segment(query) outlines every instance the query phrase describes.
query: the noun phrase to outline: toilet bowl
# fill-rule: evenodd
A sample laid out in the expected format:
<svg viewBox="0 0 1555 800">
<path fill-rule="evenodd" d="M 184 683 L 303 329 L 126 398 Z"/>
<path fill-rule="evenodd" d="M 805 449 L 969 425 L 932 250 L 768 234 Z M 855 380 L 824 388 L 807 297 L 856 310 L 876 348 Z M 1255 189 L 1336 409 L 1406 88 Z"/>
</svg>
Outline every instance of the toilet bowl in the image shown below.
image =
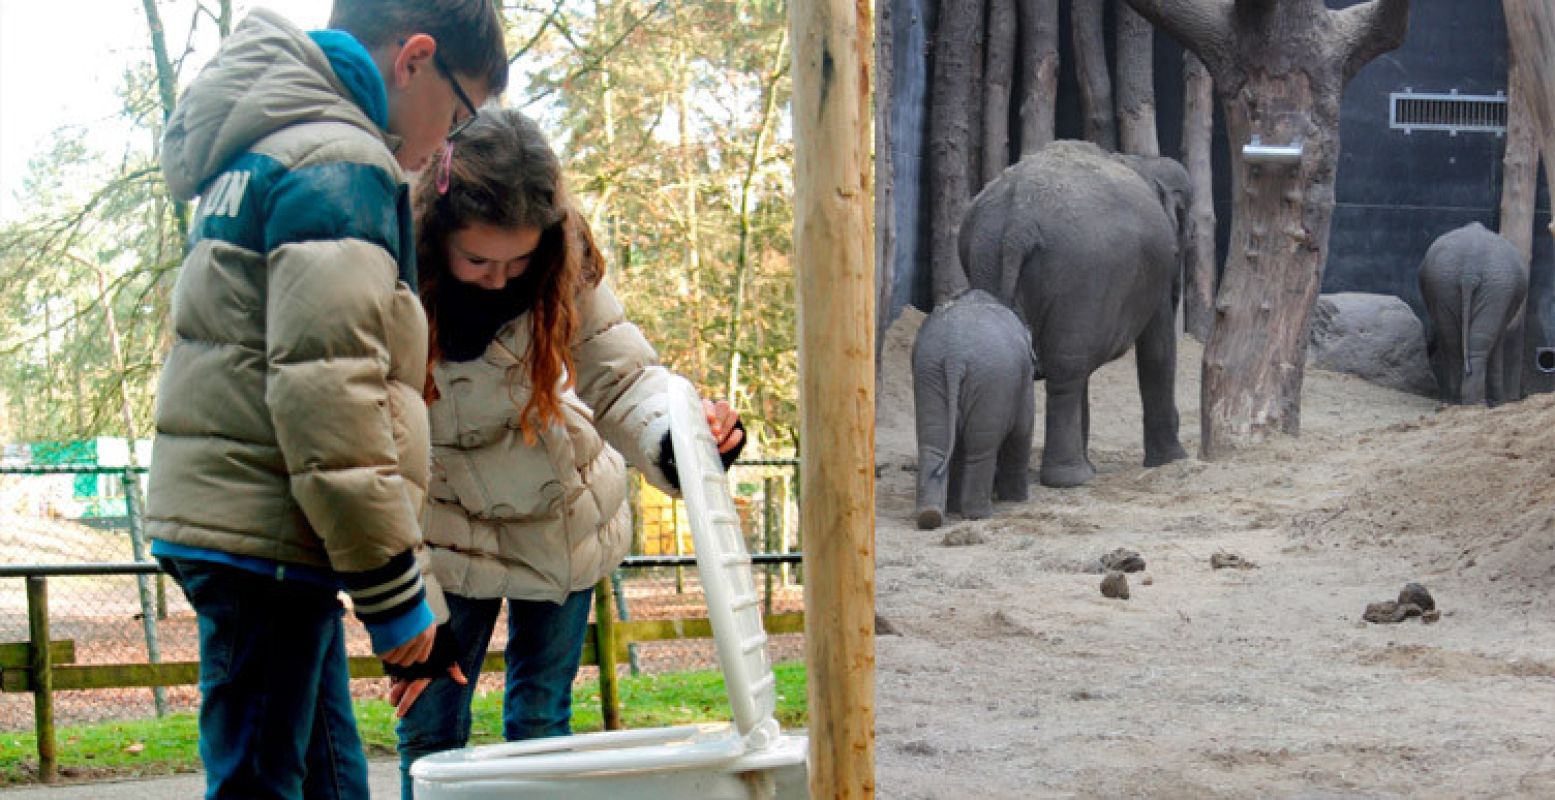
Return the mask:
<svg viewBox="0 0 1555 800">
<path fill-rule="evenodd" d="M 418 800 L 527 800 L 601 798 L 612 800 L 792 800 L 808 797 L 807 736 L 797 732 L 784 733 L 774 718 L 776 687 L 767 651 L 758 597 L 737 514 L 699 396 L 689 382 L 675 376 L 668 390 L 672 439 L 710 621 L 733 718 L 727 723 L 594 733 L 467 748 L 424 757 L 410 767 Z"/>
</svg>

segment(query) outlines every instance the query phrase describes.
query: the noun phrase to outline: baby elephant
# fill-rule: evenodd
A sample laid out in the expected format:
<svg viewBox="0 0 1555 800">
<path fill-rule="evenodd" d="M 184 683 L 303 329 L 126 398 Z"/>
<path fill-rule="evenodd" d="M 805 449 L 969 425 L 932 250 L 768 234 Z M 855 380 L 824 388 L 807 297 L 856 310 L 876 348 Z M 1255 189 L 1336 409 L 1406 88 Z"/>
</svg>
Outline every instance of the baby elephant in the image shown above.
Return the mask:
<svg viewBox="0 0 1555 800">
<path fill-rule="evenodd" d="M 971 290 L 937 307 L 925 320 L 916 338 L 912 354 L 918 448 L 917 521 L 919 528 L 938 528 L 947 509 L 974 520 L 990 516 L 993 496 L 1006 501 L 1025 501 L 1028 496 L 1027 474 L 1034 426 L 1034 367 L 1029 332 L 1012 310 L 984 291 Z"/>
<path fill-rule="evenodd" d="M 1508 327 L 1525 304 L 1528 276 L 1519 252 L 1510 242 L 1475 222 L 1441 235 L 1429 248 L 1419 270 L 1420 287 L 1431 325 L 1427 349 L 1443 400 L 1465 404 L 1494 403 L 1507 399 L 1503 390 L 1502 341 Z"/>
</svg>

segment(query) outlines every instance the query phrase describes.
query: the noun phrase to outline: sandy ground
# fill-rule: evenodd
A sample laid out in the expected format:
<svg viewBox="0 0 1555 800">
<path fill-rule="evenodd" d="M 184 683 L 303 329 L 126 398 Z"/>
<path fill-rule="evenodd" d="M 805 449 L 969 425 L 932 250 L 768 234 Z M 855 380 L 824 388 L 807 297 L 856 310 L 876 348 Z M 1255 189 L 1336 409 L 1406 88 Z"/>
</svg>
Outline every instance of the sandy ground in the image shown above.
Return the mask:
<svg viewBox="0 0 1555 800">
<path fill-rule="evenodd" d="M 1555 397 L 1543 396 L 1500 409 L 1448 408 L 1329 371 L 1307 370 L 1301 438 L 1282 438 L 1223 462 L 1186 461 L 1151 470 L 1141 468 L 1140 410 L 1132 360 L 1111 364 L 1094 377 L 1091 455 L 1101 475 L 1082 489 L 1052 490 L 1035 484 L 1041 434 L 1039 421 L 1030 502 L 996 506 L 995 518 L 918 532 L 912 522 L 915 458 L 908 351 L 921 316 L 909 310 L 885 341 L 878 449 L 877 609 L 896 634 L 877 637 L 877 779 L 881 798 L 1220 797 L 1376 798 L 1555 797 L 1555 431 Z M 1439 622 L 1375 625 L 1360 619 L 1368 602 L 1393 599 L 1409 580 L 1426 584 L 1443 614 Z M 1117 546 L 1139 551 L 1147 571 L 1129 575 L 1131 600 L 1104 598 L 1089 564 Z M 1185 447 L 1197 452 L 1199 348 L 1189 340 L 1181 347 L 1178 392 Z M 1242 555 L 1258 568 L 1211 570 L 1210 555 L 1222 550 Z"/>
</svg>

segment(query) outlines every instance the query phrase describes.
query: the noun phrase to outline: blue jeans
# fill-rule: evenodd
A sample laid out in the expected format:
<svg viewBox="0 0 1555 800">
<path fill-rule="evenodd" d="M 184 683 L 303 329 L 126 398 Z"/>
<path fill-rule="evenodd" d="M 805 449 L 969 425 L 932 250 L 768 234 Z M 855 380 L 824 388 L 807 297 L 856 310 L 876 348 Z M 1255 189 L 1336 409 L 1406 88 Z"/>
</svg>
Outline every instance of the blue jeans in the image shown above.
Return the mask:
<svg viewBox="0 0 1555 800">
<path fill-rule="evenodd" d="M 572 684 L 579 667 L 593 593 L 592 588 L 572 593 L 561 606 L 547 601 L 508 600 L 508 642 L 505 649 L 506 681 L 503 708 L 504 737 L 507 742 L 570 734 Z M 472 728 L 471 705 L 481 665 L 501 608 L 502 599 L 474 599 L 445 593 L 450 613 L 449 625 L 461 652 L 459 663 L 469 683 L 461 686 L 447 676 L 435 677 L 397 725 L 404 800 L 412 800 L 411 763 L 428 754 L 465 747 Z"/>
<path fill-rule="evenodd" d="M 200 661 L 199 753 L 206 771 L 206 798 L 365 800 L 369 797 L 365 756 L 353 716 L 342 620 L 344 610 L 335 591 L 320 586 L 256 574 L 226 565 L 190 559 L 161 558 L 161 566 L 179 584 L 198 616 Z"/>
</svg>

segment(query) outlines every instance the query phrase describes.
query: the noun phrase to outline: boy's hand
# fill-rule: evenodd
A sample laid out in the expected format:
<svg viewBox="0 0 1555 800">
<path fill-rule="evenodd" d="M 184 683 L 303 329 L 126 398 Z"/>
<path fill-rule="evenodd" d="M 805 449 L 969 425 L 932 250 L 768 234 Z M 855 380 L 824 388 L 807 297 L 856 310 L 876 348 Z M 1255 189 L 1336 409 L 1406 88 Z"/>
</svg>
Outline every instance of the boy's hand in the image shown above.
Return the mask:
<svg viewBox="0 0 1555 800">
<path fill-rule="evenodd" d="M 410 680 L 396 678 L 391 680 L 391 686 L 388 699 L 391 704 L 395 705 L 395 719 L 402 719 L 431 682 L 432 678 L 422 678 Z M 469 682 L 458 664 L 449 665 L 448 674 L 458 684 L 465 685 Z"/>
<path fill-rule="evenodd" d="M 415 637 L 403 644 L 385 653 L 379 654 L 380 659 L 389 664 L 396 666 L 407 667 L 426 660 L 431 653 L 435 643 L 437 624 L 431 624 Z"/>
</svg>

